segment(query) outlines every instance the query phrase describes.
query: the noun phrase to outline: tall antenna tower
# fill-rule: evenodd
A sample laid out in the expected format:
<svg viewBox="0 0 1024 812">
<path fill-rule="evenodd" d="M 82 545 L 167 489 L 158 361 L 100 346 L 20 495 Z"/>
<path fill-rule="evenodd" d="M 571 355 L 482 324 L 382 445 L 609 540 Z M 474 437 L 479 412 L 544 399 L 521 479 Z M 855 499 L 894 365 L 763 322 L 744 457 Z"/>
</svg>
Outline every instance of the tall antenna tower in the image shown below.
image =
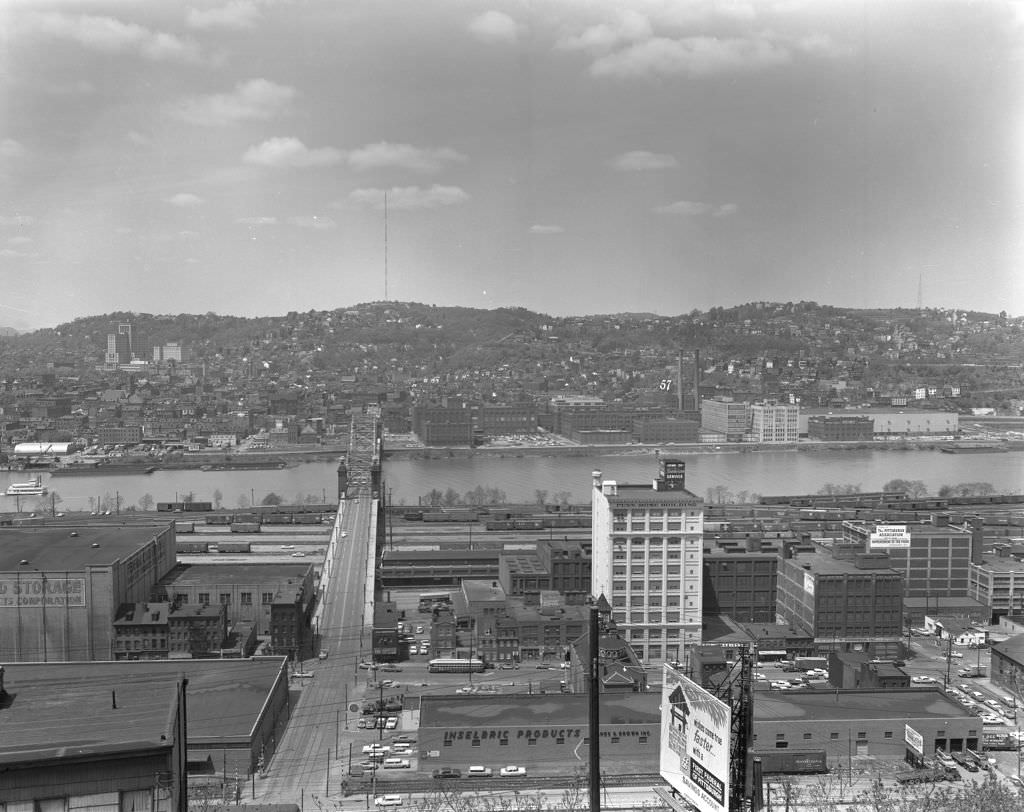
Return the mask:
<svg viewBox="0 0 1024 812">
<path fill-rule="evenodd" d="M 388 208 L 387 193 L 385 190 L 384 195 L 384 300 L 388 302 Z"/>
<path fill-rule="evenodd" d="M 920 312 L 923 306 L 922 281 L 922 273 L 919 271 L 918 287 L 917 292 L 917 308 Z"/>
</svg>

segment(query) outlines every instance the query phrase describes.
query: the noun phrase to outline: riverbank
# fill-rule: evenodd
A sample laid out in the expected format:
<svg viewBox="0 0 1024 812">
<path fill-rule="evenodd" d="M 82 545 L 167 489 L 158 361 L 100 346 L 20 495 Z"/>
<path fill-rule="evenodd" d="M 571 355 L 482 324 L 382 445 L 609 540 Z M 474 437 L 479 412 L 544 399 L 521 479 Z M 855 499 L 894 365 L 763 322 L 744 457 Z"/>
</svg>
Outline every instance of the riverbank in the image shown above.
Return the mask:
<svg viewBox="0 0 1024 812">
<path fill-rule="evenodd" d="M 848 451 L 917 451 L 956 448 L 955 442 L 926 439 L 901 439 L 893 441 L 860 441 L 838 442 L 807 441 L 785 444 L 722 443 L 714 445 L 706 444 L 652 444 L 562 445 L 453 447 L 385 447 L 384 459 L 425 460 L 487 458 L 559 457 L 677 455 L 745 454 L 763 452 L 826 453 Z M 1000 448 L 1009 451 L 1024 450 L 1024 442 L 1009 442 L 1001 444 Z"/>
</svg>

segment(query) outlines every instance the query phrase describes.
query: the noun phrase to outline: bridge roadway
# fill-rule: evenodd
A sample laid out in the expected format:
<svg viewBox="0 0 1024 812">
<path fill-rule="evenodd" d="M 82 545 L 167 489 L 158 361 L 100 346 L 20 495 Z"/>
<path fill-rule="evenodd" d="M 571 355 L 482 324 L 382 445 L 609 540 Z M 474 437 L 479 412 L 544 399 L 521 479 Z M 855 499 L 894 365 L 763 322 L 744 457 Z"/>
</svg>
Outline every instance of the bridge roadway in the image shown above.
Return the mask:
<svg viewBox="0 0 1024 812">
<path fill-rule="evenodd" d="M 301 672 L 314 674 L 313 678 L 293 678 L 292 686 L 298 694 L 285 733 L 262 776 L 256 775 L 250 794 L 262 803 L 297 803 L 341 794 L 340 782 L 348 762 L 348 745 L 355 740 L 357 713 L 349 713 L 346 702 L 354 702 L 359 659 L 370 656 L 374 579 L 374 549 L 377 503 L 369 494 L 341 500 L 324 563 L 319 600 L 313 619 L 314 631 L 319 633 L 327 659 L 314 659 L 297 665 Z"/>
</svg>

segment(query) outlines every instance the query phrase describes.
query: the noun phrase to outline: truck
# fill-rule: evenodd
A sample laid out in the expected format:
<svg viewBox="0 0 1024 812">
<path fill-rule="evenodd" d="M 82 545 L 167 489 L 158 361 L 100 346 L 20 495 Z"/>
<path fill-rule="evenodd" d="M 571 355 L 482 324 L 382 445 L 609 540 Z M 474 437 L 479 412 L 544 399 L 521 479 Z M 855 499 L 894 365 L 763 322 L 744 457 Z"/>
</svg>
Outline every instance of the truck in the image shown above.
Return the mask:
<svg viewBox="0 0 1024 812">
<path fill-rule="evenodd" d="M 960 781 L 960 776 L 956 769 L 940 766 L 928 768 L 909 770 L 897 773 L 895 777 L 897 782 L 901 784 L 928 783 L 947 781 Z"/>
<path fill-rule="evenodd" d="M 795 667 L 805 671 L 817 668 L 828 669 L 828 661 L 827 657 L 804 656 L 797 656 L 794 661 Z"/>
</svg>

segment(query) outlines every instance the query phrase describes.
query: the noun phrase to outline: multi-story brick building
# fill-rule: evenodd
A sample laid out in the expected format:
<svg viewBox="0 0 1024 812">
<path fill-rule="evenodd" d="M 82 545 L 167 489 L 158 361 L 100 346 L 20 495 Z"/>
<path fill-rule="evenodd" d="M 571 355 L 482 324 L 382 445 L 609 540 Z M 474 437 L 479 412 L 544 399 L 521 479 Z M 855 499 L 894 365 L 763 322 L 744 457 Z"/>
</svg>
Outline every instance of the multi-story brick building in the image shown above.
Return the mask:
<svg viewBox="0 0 1024 812">
<path fill-rule="evenodd" d="M 682 460 L 662 458 L 658 477 L 649 485 L 622 484 L 601 478 L 601 472 L 594 472 L 592 495 L 592 593 L 610 600 L 613 618 L 639 656 L 649 664 L 681 659 L 686 646 L 700 642 L 702 577 L 703 501 L 685 488 L 685 464 Z"/>
<path fill-rule="evenodd" d="M 873 419 L 867 416 L 813 415 L 807 419 L 807 434 L 810 439 L 825 441 L 869 441 L 873 439 L 874 431 Z"/>
<path fill-rule="evenodd" d="M 1009 549 L 1005 546 L 999 545 L 993 553 L 985 555 L 980 563 L 970 563 L 968 596 L 989 608 L 988 622 L 997 623 L 1002 616 L 1020 613 L 1024 608 L 1024 563 L 1009 555 Z"/>
<path fill-rule="evenodd" d="M 888 566 L 902 573 L 904 577 L 904 593 L 906 597 L 967 597 L 969 592 L 970 567 L 971 561 L 980 562 L 983 542 L 981 524 L 957 526 L 949 524 L 949 517 L 945 514 L 933 514 L 928 522 L 902 524 L 848 521 L 843 523 L 843 545 L 847 550 L 837 549 L 837 554 L 881 553 L 888 557 Z"/>
<path fill-rule="evenodd" d="M 903 575 L 889 567 L 885 556 L 863 554 L 852 560 L 836 558 L 824 550 L 814 553 L 797 553 L 780 561 L 778 580 L 778 619 L 804 629 L 813 635 L 816 646 L 821 650 L 861 650 L 881 656 L 895 656 L 899 653 L 903 628 Z"/>
<path fill-rule="evenodd" d="M 702 603 L 704 615 L 725 614 L 739 622 L 774 622 L 776 613 L 777 577 L 780 554 L 775 550 L 727 550 L 705 539 L 702 565 L 703 575 Z"/>
</svg>

